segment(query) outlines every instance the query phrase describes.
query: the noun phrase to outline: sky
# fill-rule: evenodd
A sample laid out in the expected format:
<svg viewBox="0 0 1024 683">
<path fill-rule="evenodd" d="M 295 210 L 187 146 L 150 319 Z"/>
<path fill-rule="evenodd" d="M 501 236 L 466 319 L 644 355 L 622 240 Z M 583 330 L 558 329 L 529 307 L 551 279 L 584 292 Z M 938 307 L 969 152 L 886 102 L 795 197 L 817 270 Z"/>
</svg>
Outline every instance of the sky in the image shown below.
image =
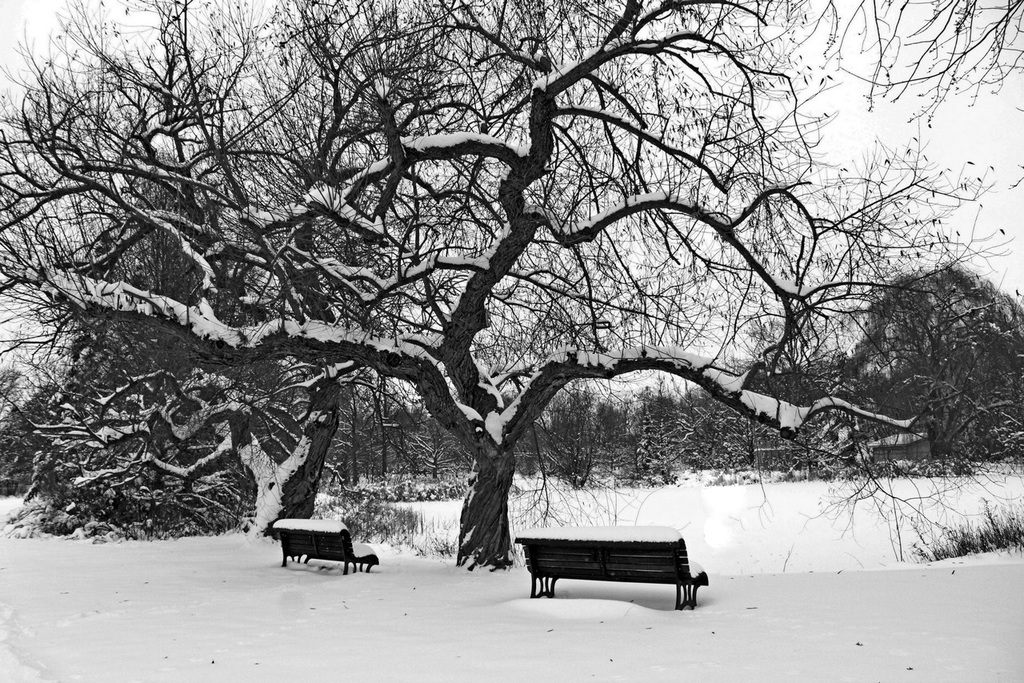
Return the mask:
<svg viewBox="0 0 1024 683">
<path fill-rule="evenodd" d="M 876 139 L 891 148 L 904 147 L 915 137 L 924 144 L 924 155 L 939 169 L 975 177 L 983 173 L 991 187 L 978 202 L 966 205 L 948 220 L 948 225 L 963 235 L 975 234 L 979 238 L 992 236 L 986 246 L 995 248 L 1002 256 L 975 265 L 978 271 L 989 278 L 1006 293 L 1024 295 L 1024 136 L 1024 78 L 1019 73 L 1016 78 L 1006 81 L 998 92 L 963 93 L 949 97 L 938 109 L 931 120 L 915 116 L 924 101 L 912 94 L 893 102 L 877 100 L 873 109 L 866 97 L 867 87 L 855 85 L 837 88 L 826 96 L 826 106 L 834 107 L 835 117 L 825 132 L 822 145 L 832 164 L 845 165 L 861 160 Z"/>
<path fill-rule="evenodd" d="M 983 92 L 976 96 L 964 94 L 947 98 L 930 122 L 913 116 L 922 101 L 910 95 L 896 102 L 878 101 L 872 111 L 868 104 L 866 86 L 856 79 L 836 73 L 837 86 L 817 106 L 836 112 L 821 145 L 831 162 L 841 167 L 861 161 L 877 139 L 890 147 L 904 147 L 913 136 L 925 143 L 925 154 L 939 169 L 950 169 L 954 175 L 963 170 L 973 174 L 986 173 L 992 189 L 976 204 L 964 206 L 949 221 L 948 225 L 962 235 L 993 236 L 987 247 L 999 246 L 1000 255 L 974 267 L 1010 294 L 1024 291 L 1024 161 L 1024 76 L 1006 82 L 998 93 Z M 57 15 L 64 10 L 67 0 L 0 0 L 0 65 L 9 70 L 20 61 L 14 47 L 26 38 L 37 50 L 46 45 L 46 37 L 57 28 Z M 0 73 L 0 88 L 7 89 L 10 81 Z"/>
</svg>

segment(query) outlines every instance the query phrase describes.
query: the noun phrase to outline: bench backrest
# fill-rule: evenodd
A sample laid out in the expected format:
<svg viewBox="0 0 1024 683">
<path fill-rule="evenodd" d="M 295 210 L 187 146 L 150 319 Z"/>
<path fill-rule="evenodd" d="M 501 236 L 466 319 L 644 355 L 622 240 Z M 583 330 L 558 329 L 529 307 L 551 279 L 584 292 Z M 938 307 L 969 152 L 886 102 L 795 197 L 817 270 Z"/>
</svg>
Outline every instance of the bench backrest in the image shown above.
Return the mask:
<svg viewBox="0 0 1024 683">
<path fill-rule="evenodd" d="M 301 530 L 279 529 L 284 554 L 291 557 L 307 556 L 316 558 L 343 562 L 354 558 L 351 537 L 348 531 L 344 530 L 339 533 L 314 532 Z"/>
<path fill-rule="evenodd" d="M 534 574 L 558 576 L 564 578 L 601 579 L 655 583 L 660 582 L 673 582 L 690 574 L 685 544 L 681 541 L 676 548 L 662 544 L 651 546 L 640 544 L 588 544 L 577 542 L 559 544 L 549 541 L 541 543 L 523 541 L 530 569 Z"/>
</svg>

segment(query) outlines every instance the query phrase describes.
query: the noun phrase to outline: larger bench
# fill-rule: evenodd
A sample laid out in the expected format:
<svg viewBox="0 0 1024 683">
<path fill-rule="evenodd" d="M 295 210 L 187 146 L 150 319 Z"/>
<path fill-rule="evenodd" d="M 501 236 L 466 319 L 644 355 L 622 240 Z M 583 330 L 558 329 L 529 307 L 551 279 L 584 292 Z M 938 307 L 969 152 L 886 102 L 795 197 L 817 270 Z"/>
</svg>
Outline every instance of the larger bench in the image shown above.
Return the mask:
<svg viewBox="0 0 1024 683">
<path fill-rule="evenodd" d="M 347 575 L 350 563 L 358 571 L 364 570 L 369 573 L 370 568 L 379 564 L 379 560 L 373 549 L 365 544 L 352 542 L 350 534 L 345 524 L 339 521 L 285 518 L 274 521 L 273 530 L 279 535 L 283 554 L 282 567 L 286 566 L 289 558 L 306 563 L 311 559 L 325 560 L 342 563 L 344 567 L 343 574 Z"/>
<path fill-rule="evenodd" d="M 697 588 L 709 585 L 707 574 L 698 564 L 689 562 L 685 542 L 679 532 L 669 527 L 569 527 L 532 529 L 519 534 L 515 541 L 524 548 L 528 568 L 531 574 L 531 597 L 554 597 L 555 582 L 560 579 L 567 579 L 672 584 L 676 586 L 675 610 L 695 609 Z"/>
</svg>

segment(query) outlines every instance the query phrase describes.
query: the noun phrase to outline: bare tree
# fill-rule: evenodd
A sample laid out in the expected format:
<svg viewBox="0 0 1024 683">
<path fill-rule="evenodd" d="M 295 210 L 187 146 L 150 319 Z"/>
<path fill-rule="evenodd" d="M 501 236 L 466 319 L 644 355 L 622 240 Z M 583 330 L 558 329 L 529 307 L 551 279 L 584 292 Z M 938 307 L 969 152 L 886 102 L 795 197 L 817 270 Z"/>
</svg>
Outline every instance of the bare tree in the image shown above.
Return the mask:
<svg viewBox="0 0 1024 683">
<path fill-rule="evenodd" d="M 577 489 L 585 488 L 591 481 L 596 469 L 600 466 L 600 452 L 603 435 L 598 422 L 597 397 L 594 391 L 587 387 L 568 387 L 552 401 L 537 422 L 543 433 L 543 449 L 539 454 L 541 467 Z"/>
<path fill-rule="evenodd" d="M 1024 1 L 1014 0 L 998 3 L 987 3 L 976 0 L 940 0 L 936 2 L 913 2 L 885 0 L 878 2 L 841 3 L 829 2 L 822 18 L 832 26 L 834 37 L 841 49 L 863 54 L 866 58 L 864 77 L 870 82 L 873 94 L 888 94 L 897 99 L 908 92 L 927 93 L 929 102 L 924 111 L 931 112 L 952 93 L 1001 88 L 1007 78 L 1024 73 Z"/>
<path fill-rule="evenodd" d="M 1024 308 L 1010 296 L 1000 293 L 993 284 L 964 269 L 905 274 L 897 289 L 884 293 L 862 316 L 863 336 L 854 350 L 851 365 L 854 374 L 868 375 L 861 390 L 864 402 L 873 404 L 890 414 L 914 415 L 916 428 L 927 437 L 933 458 L 973 455 L 980 460 L 996 460 L 1019 447 L 1020 439 L 1006 439 L 998 427 L 1021 421 L 1021 402 L 1024 397 Z"/>
<path fill-rule="evenodd" d="M 939 193 L 915 156 L 888 155 L 861 177 L 818 174 L 805 136 L 817 123 L 802 118 L 797 90 L 804 74 L 789 60 L 799 46 L 804 9 L 799 3 L 506 1 L 408 3 L 383 9 L 374 3 L 280 2 L 271 17 L 156 0 L 147 5 L 152 29 L 131 31 L 78 14 L 50 56 L 34 61 L 20 108 L 6 111 L 0 157 L 0 267 L 9 297 L 45 297 L 80 315 L 129 320 L 168 329 L 205 362 L 235 366 L 276 359 L 368 370 L 412 385 L 436 420 L 475 457 L 461 520 L 459 564 L 501 567 L 512 561 L 507 499 L 515 468 L 514 447 L 558 391 L 576 379 L 608 379 L 639 371 L 664 371 L 698 384 L 720 401 L 790 436 L 823 411 L 840 410 L 883 420 L 831 395 L 798 406 L 782 395 L 752 391 L 752 382 L 773 372 L 781 352 L 815 337 L 824 322 L 849 310 L 905 257 L 943 258 L 942 231 L 922 202 L 956 204 L 958 196 Z M 143 238 L 170 235 L 190 259 L 196 285 L 181 297 L 141 286 L 132 273 L 117 271 Z M 719 361 L 751 320 L 778 319 L 778 336 L 746 367 Z M 152 202 L 153 185 L 162 188 L 172 201 Z"/>
</svg>

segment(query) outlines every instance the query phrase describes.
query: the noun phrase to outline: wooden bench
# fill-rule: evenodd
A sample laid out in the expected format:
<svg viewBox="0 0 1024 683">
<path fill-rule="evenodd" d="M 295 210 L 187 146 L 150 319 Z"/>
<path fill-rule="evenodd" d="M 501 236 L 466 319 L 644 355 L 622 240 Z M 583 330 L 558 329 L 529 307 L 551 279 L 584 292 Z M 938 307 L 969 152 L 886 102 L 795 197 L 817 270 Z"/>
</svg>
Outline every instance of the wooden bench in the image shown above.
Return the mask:
<svg viewBox="0 0 1024 683">
<path fill-rule="evenodd" d="M 531 574 L 531 597 L 553 597 L 556 580 L 567 579 L 674 584 L 676 588 L 675 610 L 695 609 L 697 588 L 709 585 L 707 574 L 695 563 L 689 563 L 685 542 L 677 530 L 667 527 L 570 527 L 532 529 L 519 534 L 515 542 L 524 546 L 528 568 Z"/>
<path fill-rule="evenodd" d="M 358 571 L 368 571 L 374 566 L 379 564 L 379 560 L 372 547 L 361 543 L 353 543 L 347 527 L 341 522 L 332 520 L 294 519 L 286 518 L 275 521 L 272 528 L 280 537 L 283 555 L 282 567 L 286 566 L 289 558 L 306 563 L 311 559 L 331 561 L 342 563 L 344 567 L 343 574 L 347 575 L 350 563 Z"/>
</svg>

